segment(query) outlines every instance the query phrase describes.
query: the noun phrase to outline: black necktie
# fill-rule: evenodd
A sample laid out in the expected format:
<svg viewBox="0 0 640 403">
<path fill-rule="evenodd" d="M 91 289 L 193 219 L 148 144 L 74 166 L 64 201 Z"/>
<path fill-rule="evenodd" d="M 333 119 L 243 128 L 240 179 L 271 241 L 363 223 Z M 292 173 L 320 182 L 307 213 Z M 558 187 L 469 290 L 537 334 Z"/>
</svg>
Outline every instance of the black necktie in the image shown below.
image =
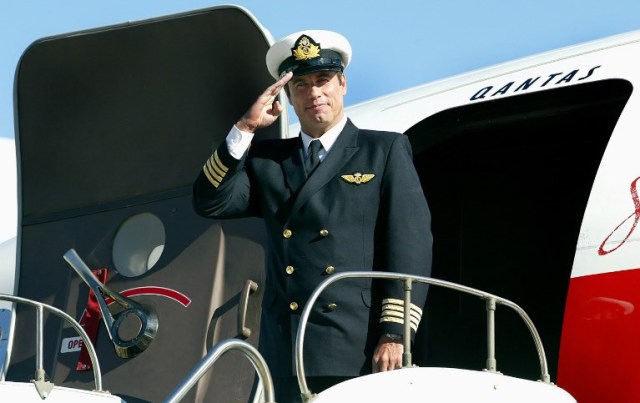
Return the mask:
<svg viewBox="0 0 640 403">
<path fill-rule="evenodd" d="M 307 175 L 311 174 L 312 171 L 319 165 L 320 161 L 319 157 L 319 153 L 322 148 L 322 143 L 318 140 L 312 140 L 309 145 L 308 149 L 308 153 L 307 157 L 305 161 L 305 167 Z"/>
</svg>

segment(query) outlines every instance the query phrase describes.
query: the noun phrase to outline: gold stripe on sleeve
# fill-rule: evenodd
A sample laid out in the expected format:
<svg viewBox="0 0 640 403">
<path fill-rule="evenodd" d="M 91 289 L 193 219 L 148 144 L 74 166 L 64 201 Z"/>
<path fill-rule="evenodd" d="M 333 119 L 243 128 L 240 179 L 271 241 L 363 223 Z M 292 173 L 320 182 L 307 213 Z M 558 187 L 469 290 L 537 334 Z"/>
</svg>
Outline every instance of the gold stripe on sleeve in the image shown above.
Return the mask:
<svg viewBox="0 0 640 403">
<path fill-rule="evenodd" d="M 223 164 L 219 158 L 217 150 L 214 153 L 213 157 L 216 165 L 224 172 L 228 172 L 229 168 Z"/>
<path fill-rule="evenodd" d="M 390 322 L 404 324 L 404 301 L 399 299 L 392 298 L 388 298 L 383 300 L 382 310 L 380 322 Z M 422 318 L 422 309 L 411 303 L 410 310 L 410 326 L 415 332 Z"/>
<path fill-rule="evenodd" d="M 209 182 L 216 188 L 218 188 L 220 184 L 220 183 L 213 178 L 210 174 L 206 164 L 205 165 L 203 168 L 203 171 Z"/>
<path fill-rule="evenodd" d="M 206 164 L 205 168 L 211 176 L 219 182 L 222 182 L 225 175 L 224 173 L 221 175 L 218 174 L 215 166 L 216 165 L 212 166 L 211 161 L 211 159 L 209 159 Z"/>
<path fill-rule="evenodd" d="M 223 169 L 216 164 L 212 164 L 212 168 L 215 172 L 217 174 L 222 178 L 226 175 L 226 171 L 222 170 Z"/>
</svg>

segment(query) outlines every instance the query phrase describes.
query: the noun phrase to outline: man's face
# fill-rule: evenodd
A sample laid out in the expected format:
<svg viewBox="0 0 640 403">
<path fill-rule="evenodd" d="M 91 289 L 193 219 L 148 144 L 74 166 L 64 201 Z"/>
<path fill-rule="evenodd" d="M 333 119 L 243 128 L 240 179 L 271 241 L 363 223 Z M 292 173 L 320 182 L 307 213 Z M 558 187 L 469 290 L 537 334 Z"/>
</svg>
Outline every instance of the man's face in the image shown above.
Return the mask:
<svg viewBox="0 0 640 403">
<path fill-rule="evenodd" d="M 288 84 L 289 99 L 299 119 L 303 131 L 313 137 L 319 137 L 338 123 L 344 115 L 344 104 L 343 99 L 347 89 L 346 77 L 334 71 L 319 71 L 292 78 Z"/>
</svg>

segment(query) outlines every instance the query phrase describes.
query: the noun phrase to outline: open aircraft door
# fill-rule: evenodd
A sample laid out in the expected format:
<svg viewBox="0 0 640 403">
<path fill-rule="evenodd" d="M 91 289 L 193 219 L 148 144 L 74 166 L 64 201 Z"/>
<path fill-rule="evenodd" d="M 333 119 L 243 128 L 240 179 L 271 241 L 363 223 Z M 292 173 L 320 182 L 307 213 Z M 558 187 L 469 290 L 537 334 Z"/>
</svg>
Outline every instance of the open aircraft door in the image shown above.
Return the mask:
<svg viewBox="0 0 640 403">
<path fill-rule="evenodd" d="M 96 343 L 106 389 L 130 402 L 162 401 L 214 343 L 224 338 L 241 337 L 257 345 L 260 303 L 262 297 L 265 235 L 260 220 L 210 221 L 197 216 L 191 206 L 191 185 L 202 166 L 238 118 L 272 80 L 263 61 L 272 37 L 245 9 L 226 6 L 46 38 L 33 43 L 22 56 L 16 72 L 15 106 L 19 175 L 18 294 L 62 309 L 97 332 Z M 107 288 L 155 312 L 158 323 L 149 345 L 124 349 L 125 359 L 116 354 L 110 335 L 97 315 L 96 303 L 89 303 L 89 288 L 62 257 L 71 250 L 106 281 Z M 44 370 L 55 385 L 92 389 L 92 372 L 80 370 L 86 364 L 74 333 L 54 316 L 44 315 Z M 184 401 L 235 401 L 248 398 L 253 382 L 252 364 L 230 353 L 219 361 Z M 34 374 L 35 313 L 26 308 L 17 310 L 16 338 L 12 345 L 8 379 L 25 381 Z M 114 336 L 124 340 L 136 340 L 148 317 L 121 315 Z M 286 116 L 260 136 L 275 138 L 284 135 Z M 114 316 L 124 308 L 108 298 Z M 238 311 L 247 314 L 243 324 Z"/>
</svg>

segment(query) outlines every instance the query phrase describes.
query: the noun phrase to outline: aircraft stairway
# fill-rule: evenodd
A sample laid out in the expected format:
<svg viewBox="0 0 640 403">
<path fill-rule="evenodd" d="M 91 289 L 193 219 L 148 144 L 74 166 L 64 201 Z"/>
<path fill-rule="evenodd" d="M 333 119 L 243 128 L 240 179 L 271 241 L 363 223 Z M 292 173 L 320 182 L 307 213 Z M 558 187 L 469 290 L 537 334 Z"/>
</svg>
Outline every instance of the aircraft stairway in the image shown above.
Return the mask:
<svg viewBox="0 0 640 403">
<path fill-rule="evenodd" d="M 417 401 L 450 402 L 470 401 L 479 402 L 532 402 L 568 403 L 577 401 L 568 393 L 551 382 L 544 348 L 540 337 L 533 323 L 524 310 L 509 300 L 469 287 L 437 279 L 397 273 L 375 272 L 342 272 L 324 281 L 312 294 L 301 315 L 295 346 L 295 362 L 301 396 L 304 402 L 327 403 L 361 401 L 374 402 L 399 401 L 408 402 Z M 478 297 L 486 303 L 487 349 L 486 368 L 481 370 L 434 367 L 417 367 L 412 362 L 411 343 L 408 337 L 404 337 L 403 369 L 363 376 L 342 383 L 316 394 L 308 388 L 305 375 L 303 351 L 306 325 L 313 305 L 324 290 L 333 283 L 352 278 L 369 278 L 400 281 L 404 283 L 405 317 L 404 334 L 409 335 L 411 293 L 414 283 L 422 283 L 451 289 Z M 15 296 L 0 294 L 0 300 L 29 305 L 36 309 L 36 369 L 34 379 L 29 382 L 6 382 L 0 379 L 0 395 L 22 402 L 120 402 L 125 401 L 103 389 L 99 362 L 95 349 L 83 328 L 72 316 L 50 305 Z M 47 380 L 43 367 L 43 311 L 60 317 L 72 326 L 82 339 L 91 360 L 96 390 L 90 391 L 56 386 Z M 508 307 L 519 315 L 529 329 L 539 357 L 540 376 L 538 380 L 528 380 L 504 375 L 497 370 L 495 342 L 495 311 L 498 306 Z M 214 345 L 163 402 L 178 403 L 222 355 L 232 350 L 240 351 L 253 365 L 260 379 L 255 401 L 275 403 L 273 382 L 267 364 L 257 350 L 250 343 L 237 339 L 226 339 Z M 69 263 L 97 294 L 105 293 L 115 299 L 119 298 L 97 282 L 91 281 L 83 275 L 82 261 L 71 251 L 64 255 Z M 133 309 L 143 322 L 149 313 L 143 307 L 135 306 L 126 309 Z M 125 309 L 117 315 L 111 326 L 118 323 L 117 317 L 122 317 Z M 104 319 L 111 316 L 105 304 Z M 145 335 L 144 325 L 138 336 Z M 110 331 L 117 333 L 117 326 Z M 118 350 L 117 339 L 113 344 Z"/>
</svg>

